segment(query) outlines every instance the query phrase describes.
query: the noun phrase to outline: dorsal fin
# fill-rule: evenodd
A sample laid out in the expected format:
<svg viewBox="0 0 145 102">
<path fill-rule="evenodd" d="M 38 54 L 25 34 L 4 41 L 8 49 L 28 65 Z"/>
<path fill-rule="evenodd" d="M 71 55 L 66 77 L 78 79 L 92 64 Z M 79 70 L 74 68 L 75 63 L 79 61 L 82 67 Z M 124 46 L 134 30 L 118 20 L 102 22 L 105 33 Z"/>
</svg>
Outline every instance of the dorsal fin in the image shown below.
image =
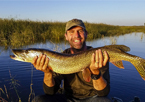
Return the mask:
<svg viewBox="0 0 145 102">
<path fill-rule="evenodd" d="M 103 47 L 114 48 L 115 48 L 120 50 L 126 52 L 130 51 L 130 48 L 124 45 L 107 45 Z"/>
</svg>

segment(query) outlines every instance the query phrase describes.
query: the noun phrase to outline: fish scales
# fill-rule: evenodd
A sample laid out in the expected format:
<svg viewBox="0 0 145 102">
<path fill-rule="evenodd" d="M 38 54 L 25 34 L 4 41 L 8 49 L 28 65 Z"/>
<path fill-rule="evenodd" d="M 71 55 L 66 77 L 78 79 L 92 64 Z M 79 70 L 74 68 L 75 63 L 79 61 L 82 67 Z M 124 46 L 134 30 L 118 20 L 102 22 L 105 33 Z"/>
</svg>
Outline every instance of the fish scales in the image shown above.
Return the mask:
<svg viewBox="0 0 145 102">
<path fill-rule="evenodd" d="M 89 66 L 91 63 L 91 59 L 92 55 L 97 49 L 101 49 L 103 51 L 101 52 L 107 51 L 107 52 L 109 56 L 109 62 L 113 63 L 116 66 L 120 68 L 123 68 L 123 65 L 122 60 L 131 62 L 135 67 L 139 73 L 141 77 L 145 80 L 145 59 L 142 58 L 128 53 L 126 52 L 131 50 L 130 49 L 130 48 L 124 45 L 110 45 L 106 46 L 95 48 L 75 54 L 66 54 L 55 52 L 50 50 L 42 49 L 37 49 L 33 48 L 24 50 L 18 49 L 14 49 L 12 50 L 15 56 L 10 56 L 12 59 L 21 61 L 26 62 L 30 62 L 30 64 L 35 56 L 39 56 L 42 53 L 46 55 L 49 59 L 49 63 L 48 66 L 51 67 L 54 72 L 62 74 L 69 74 L 78 72 Z M 104 53 L 103 54 L 104 57 Z"/>
</svg>

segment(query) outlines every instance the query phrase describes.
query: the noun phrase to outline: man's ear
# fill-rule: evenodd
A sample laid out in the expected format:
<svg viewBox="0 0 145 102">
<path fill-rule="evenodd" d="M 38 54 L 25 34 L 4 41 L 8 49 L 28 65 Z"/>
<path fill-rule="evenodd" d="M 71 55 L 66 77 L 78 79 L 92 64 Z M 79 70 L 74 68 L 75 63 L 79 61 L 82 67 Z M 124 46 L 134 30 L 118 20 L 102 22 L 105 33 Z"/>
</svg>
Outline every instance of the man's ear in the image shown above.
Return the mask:
<svg viewBox="0 0 145 102">
<path fill-rule="evenodd" d="M 68 40 L 67 34 L 65 32 L 65 39 Z"/>
</svg>

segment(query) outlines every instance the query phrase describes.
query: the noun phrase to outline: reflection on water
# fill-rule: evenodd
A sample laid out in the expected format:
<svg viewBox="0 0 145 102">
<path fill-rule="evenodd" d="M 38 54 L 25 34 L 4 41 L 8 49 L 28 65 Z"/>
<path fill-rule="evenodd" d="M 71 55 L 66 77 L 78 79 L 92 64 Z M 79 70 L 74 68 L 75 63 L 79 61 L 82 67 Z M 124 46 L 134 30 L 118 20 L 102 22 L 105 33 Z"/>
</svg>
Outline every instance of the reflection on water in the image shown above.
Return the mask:
<svg viewBox="0 0 145 102">
<path fill-rule="evenodd" d="M 43 79 L 43 72 L 38 71 L 34 69 L 32 65 L 29 63 L 15 61 L 9 58 L 9 55 L 12 54 L 11 50 L 3 51 L 3 47 L 0 47 L 0 79 L 0 89 L 1 87 L 4 91 L 4 84 L 6 87 L 8 92 L 13 99 L 18 99 L 16 94 L 14 91 L 13 87 L 9 84 L 10 82 L 10 78 L 9 69 L 10 71 L 12 76 L 17 80 L 18 80 L 19 85 L 16 87 L 20 96 L 22 100 L 22 102 L 26 102 L 28 99 L 30 92 L 30 85 L 32 80 L 33 85 L 33 89 L 36 95 L 44 94 L 43 91 L 42 83 Z M 117 97 L 122 98 L 124 102 L 128 102 L 134 98 L 134 96 L 136 96 L 140 97 L 141 101 L 144 102 L 145 98 L 145 83 L 140 76 L 132 64 L 128 62 L 123 61 L 123 62 L 125 69 L 120 69 L 111 64 L 110 63 L 111 87 L 109 97 Z M 104 38 L 91 41 L 87 42 L 87 46 L 88 45 L 95 47 L 96 47 L 113 44 L 123 44 L 130 47 L 131 51 L 128 53 L 139 56 L 145 59 L 145 52 L 144 54 L 145 48 L 145 34 L 141 33 L 130 33 L 132 34 L 127 34 L 122 36 L 108 37 L 104 37 Z M 46 43 L 40 43 L 32 45 L 26 46 L 23 48 L 42 48 L 56 50 L 60 52 L 69 47 L 69 45 L 65 43 L 55 44 L 54 45 L 51 41 Z M 31 71 L 33 68 L 33 74 L 32 71 Z"/>
</svg>

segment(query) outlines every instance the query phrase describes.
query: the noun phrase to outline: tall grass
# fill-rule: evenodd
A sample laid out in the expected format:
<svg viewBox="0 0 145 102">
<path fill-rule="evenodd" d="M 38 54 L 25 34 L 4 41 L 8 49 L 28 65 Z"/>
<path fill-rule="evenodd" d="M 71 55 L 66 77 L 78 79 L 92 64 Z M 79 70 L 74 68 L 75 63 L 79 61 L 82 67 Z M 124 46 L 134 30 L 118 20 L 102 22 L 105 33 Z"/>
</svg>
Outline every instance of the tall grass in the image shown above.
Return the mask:
<svg viewBox="0 0 145 102">
<path fill-rule="evenodd" d="M 5 89 L 4 91 L 1 87 L 0 89 L 0 102 L 8 102 L 2 97 L 1 96 L 2 96 L 1 93 L 5 95 L 8 100 L 9 98 L 9 97 L 6 86 L 4 84 L 4 89 Z"/>
<path fill-rule="evenodd" d="M 7 47 L 9 46 L 13 48 L 16 47 L 20 47 L 25 45 L 32 44 L 38 42 L 44 42 L 48 40 L 50 40 L 54 42 L 57 42 L 64 41 L 65 25 L 66 22 L 42 22 L 38 21 L 22 20 L 16 20 L 12 18 L 10 19 L 1 19 L 0 17 L 0 46 L 4 46 Z M 123 34 L 134 32 L 145 32 L 145 26 L 117 26 L 102 24 L 91 23 L 85 22 L 86 27 L 88 32 L 88 40 L 90 40 L 106 36 L 122 35 Z"/>
<path fill-rule="evenodd" d="M 11 96 L 7 90 L 6 86 L 4 84 L 4 89 L 5 89 L 4 91 L 1 87 L 0 90 L 0 102 L 13 102 L 13 100 L 15 100 L 16 102 L 17 99 L 13 99 L 13 95 Z M 9 83 L 12 88 L 12 90 L 13 88 L 16 94 L 18 99 L 18 102 L 22 102 L 20 97 L 18 93 L 17 86 L 19 86 L 18 81 L 19 80 L 16 80 L 14 76 L 13 78 L 9 69 L 10 79 L 10 83 Z M 2 91 L 2 95 L 1 93 Z"/>
<path fill-rule="evenodd" d="M 20 86 L 18 82 L 18 80 L 16 80 L 14 76 L 12 76 L 10 71 L 9 69 L 10 81 L 9 79 L 10 83 L 9 83 L 11 88 L 15 91 L 14 95 L 10 94 L 10 91 L 8 92 L 5 84 L 4 87 L 4 91 L 3 88 L 0 87 L 0 102 L 22 102 L 21 97 L 19 95 L 19 89 L 18 91 L 17 87 Z M 32 79 L 33 81 L 33 67 L 32 65 L 31 76 L 31 80 L 30 89 L 30 93 L 28 99 L 28 101 L 26 102 L 31 102 L 31 101 L 35 96 L 35 94 L 33 88 L 32 89 L 33 84 Z M 16 95 L 18 97 L 13 97 Z"/>
<path fill-rule="evenodd" d="M 0 19 L 0 45 L 2 46 L 6 46 L 17 47 L 34 43 L 39 42 L 45 42 L 47 40 L 55 40 L 59 41 L 60 39 L 65 38 L 62 36 L 63 34 L 65 24 L 58 22 L 53 23 L 51 22 L 37 22 L 27 20 L 23 20 L 7 19 Z"/>
</svg>

